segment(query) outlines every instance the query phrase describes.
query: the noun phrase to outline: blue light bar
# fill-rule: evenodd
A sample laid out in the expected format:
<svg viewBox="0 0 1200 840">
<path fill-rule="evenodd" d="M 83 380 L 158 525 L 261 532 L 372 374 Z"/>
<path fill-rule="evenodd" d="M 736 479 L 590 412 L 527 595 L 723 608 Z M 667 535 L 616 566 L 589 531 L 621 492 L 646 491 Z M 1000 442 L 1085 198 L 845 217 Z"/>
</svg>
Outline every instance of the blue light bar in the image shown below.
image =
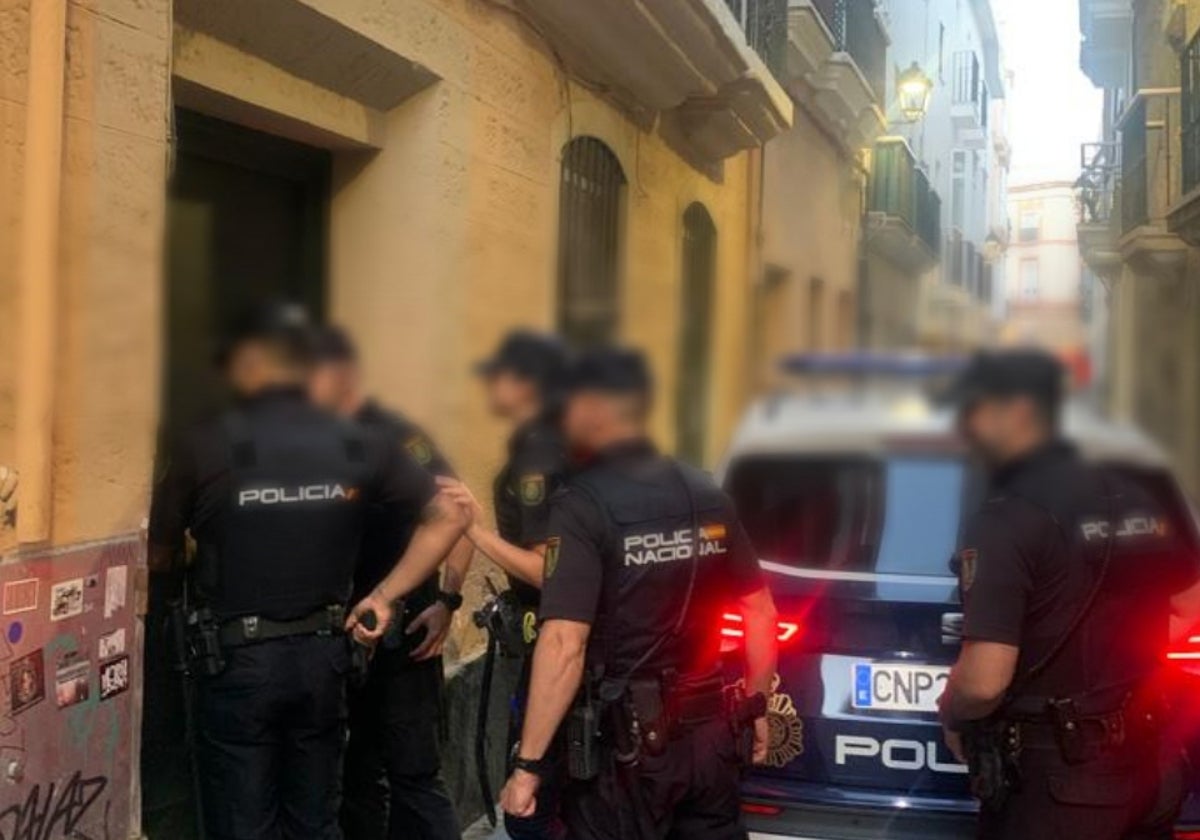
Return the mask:
<svg viewBox="0 0 1200 840">
<path fill-rule="evenodd" d="M 961 371 L 967 365 L 967 358 L 956 356 L 931 356 L 919 354 L 893 354 L 865 351 L 852 351 L 843 353 L 800 353 L 783 357 L 780 361 L 780 367 L 786 372 L 799 375 L 848 376 L 868 376 L 922 378 L 952 375 Z"/>
</svg>

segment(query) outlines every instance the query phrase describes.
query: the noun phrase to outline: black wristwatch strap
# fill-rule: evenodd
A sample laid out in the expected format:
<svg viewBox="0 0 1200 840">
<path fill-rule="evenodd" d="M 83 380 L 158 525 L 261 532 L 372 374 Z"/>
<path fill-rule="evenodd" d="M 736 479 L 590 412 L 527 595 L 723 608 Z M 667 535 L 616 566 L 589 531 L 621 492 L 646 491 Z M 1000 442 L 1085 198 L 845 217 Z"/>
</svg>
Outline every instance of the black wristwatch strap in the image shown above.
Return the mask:
<svg viewBox="0 0 1200 840">
<path fill-rule="evenodd" d="M 450 593 L 440 589 L 436 599 L 443 604 L 452 612 L 456 611 L 462 606 L 464 599 L 460 593 Z"/>
<path fill-rule="evenodd" d="M 513 758 L 513 768 L 516 770 L 521 770 L 536 776 L 540 778 L 544 776 L 547 768 L 547 763 L 545 758 L 539 759 L 531 759 L 522 757 L 518 755 Z"/>
</svg>

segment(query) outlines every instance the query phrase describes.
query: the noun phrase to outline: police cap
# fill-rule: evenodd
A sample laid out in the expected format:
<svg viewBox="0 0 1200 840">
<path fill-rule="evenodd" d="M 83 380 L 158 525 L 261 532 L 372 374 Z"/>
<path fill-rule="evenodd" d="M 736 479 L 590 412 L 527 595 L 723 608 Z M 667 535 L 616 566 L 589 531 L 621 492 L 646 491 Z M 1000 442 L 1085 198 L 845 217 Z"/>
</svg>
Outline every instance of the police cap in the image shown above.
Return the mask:
<svg viewBox="0 0 1200 840">
<path fill-rule="evenodd" d="M 1051 418 L 1055 417 L 1064 395 L 1065 370 L 1058 360 L 1048 353 L 1033 349 L 982 351 L 973 356 L 943 397 L 943 401 L 961 409 L 982 399 L 1024 396 L 1032 398 Z"/>
<path fill-rule="evenodd" d="M 311 345 L 312 360 L 317 363 L 347 363 L 357 361 L 358 357 L 357 347 L 346 331 L 340 327 L 331 325 L 325 325 L 313 330 Z"/>
<path fill-rule="evenodd" d="M 534 381 L 543 391 L 549 392 L 560 388 L 567 370 L 567 353 L 563 344 L 556 336 L 520 329 L 509 332 L 503 339 L 492 356 L 477 363 L 476 370 L 481 376 L 492 376 L 506 372 Z"/>
<path fill-rule="evenodd" d="M 625 348 L 607 347 L 587 351 L 581 355 L 572 369 L 569 385 L 570 392 L 596 391 L 627 396 L 636 396 L 649 399 L 653 388 L 653 378 L 644 355 L 639 351 Z"/>
<path fill-rule="evenodd" d="M 218 366 L 223 367 L 227 365 L 235 349 L 245 343 L 255 341 L 272 342 L 281 347 L 292 361 L 304 362 L 309 359 L 311 351 L 311 323 L 307 312 L 302 305 L 291 301 L 268 301 L 253 305 L 244 310 L 234 319 L 219 345 L 215 359 Z"/>
</svg>

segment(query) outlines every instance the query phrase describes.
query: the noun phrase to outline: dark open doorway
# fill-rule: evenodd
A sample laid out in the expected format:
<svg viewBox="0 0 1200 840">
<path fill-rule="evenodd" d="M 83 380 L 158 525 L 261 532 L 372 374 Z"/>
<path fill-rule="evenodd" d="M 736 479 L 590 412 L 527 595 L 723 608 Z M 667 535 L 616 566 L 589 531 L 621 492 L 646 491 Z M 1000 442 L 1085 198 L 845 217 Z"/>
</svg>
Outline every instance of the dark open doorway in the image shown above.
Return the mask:
<svg viewBox="0 0 1200 840">
<path fill-rule="evenodd" d="M 330 153 L 187 111 L 177 113 L 177 152 L 169 196 L 165 314 L 164 425 L 170 429 L 218 406 L 223 396 L 211 364 L 213 341 L 239 311 L 257 300 L 287 297 L 307 304 L 316 316 L 323 308 Z"/>
<path fill-rule="evenodd" d="M 303 302 L 319 317 L 324 303 L 328 203 L 331 159 L 327 152 L 191 112 L 179 111 L 176 116 L 176 157 L 169 187 L 163 320 L 162 440 L 170 441 L 197 419 L 217 412 L 227 397 L 212 363 L 217 338 L 243 308 L 259 300 L 285 298 Z M 154 580 L 146 623 L 142 761 L 143 829 L 146 836 L 188 839 L 195 836 L 181 688 L 172 664 L 166 624 L 167 604 L 178 595 L 180 581 Z"/>
</svg>

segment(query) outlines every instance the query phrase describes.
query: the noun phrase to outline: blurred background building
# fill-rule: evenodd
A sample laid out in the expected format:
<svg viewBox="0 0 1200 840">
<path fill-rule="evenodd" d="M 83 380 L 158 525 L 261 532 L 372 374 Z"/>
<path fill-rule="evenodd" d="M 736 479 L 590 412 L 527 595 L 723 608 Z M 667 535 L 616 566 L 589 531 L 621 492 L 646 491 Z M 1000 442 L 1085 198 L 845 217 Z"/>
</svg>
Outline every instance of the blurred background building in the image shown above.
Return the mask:
<svg viewBox="0 0 1200 840">
<path fill-rule="evenodd" d="M 1006 260 L 1005 317 L 1000 338 L 1004 343 L 1041 346 L 1075 366 L 1077 376 L 1085 385 L 1088 377 L 1090 338 L 1088 328 L 1090 315 L 1085 310 L 1085 267 L 1081 258 L 1077 238 L 1078 206 L 1074 182 L 1068 181 L 1015 185 L 1009 188 L 1009 213 L 1014 229 Z"/>
<path fill-rule="evenodd" d="M 1200 384 L 1195 361 L 1200 353 L 1200 327 L 1194 278 L 1200 266 L 1200 32 L 1200 1 L 1186 0 L 1081 0 L 1081 68 L 1104 93 L 1103 136 L 1082 149 L 1082 171 L 1078 182 L 1081 215 L 1078 233 L 1081 253 L 1089 268 L 1103 283 L 1110 315 L 1100 340 L 1107 359 L 1106 404 L 1113 414 L 1143 426 L 1170 452 L 1181 477 L 1192 493 L 1200 489 L 1200 452 L 1195 431 L 1200 425 Z"/>
<path fill-rule="evenodd" d="M 45 703 L 10 727 L 0 711 L 0 764 L 34 786 L 75 770 L 106 782 L 77 829 L 95 837 L 102 818 L 112 837 L 139 831 L 143 792 L 136 774 L 142 715 L 147 721 L 146 815 L 169 820 L 173 791 L 152 783 L 182 778 L 182 762 L 162 749 L 180 723 L 161 700 L 171 674 L 149 618 L 141 532 L 158 445 L 224 398 L 210 365 L 213 338 L 251 300 L 288 295 L 349 328 L 361 343 L 371 391 L 432 429 L 466 480 L 482 491 L 503 455 L 502 433 L 490 422 L 467 371 L 511 325 L 557 329 L 578 345 L 618 338 L 647 348 L 662 387 L 654 425 L 659 441 L 699 464 L 716 459 L 750 396 L 773 380 L 777 357 L 789 351 L 856 347 L 970 349 L 996 337 L 1007 245 L 1005 83 L 995 25 L 988 0 L 886 0 L 677 0 L 655 4 L 610 0 L 254 0 L 0 0 L 0 315 L 0 554 L 7 642 L 0 642 L 0 666 L 37 650 L 84 655 L 94 635 L 127 631 L 136 682 L 129 693 L 62 712 Z M 477 689 L 479 640 L 463 610 L 448 654 L 450 731 L 463 738 Z M 68 622 L 50 622 L 46 600 L 60 581 L 81 583 L 86 610 Z M 456 744 L 448 772 L 465 817 L 479 812 L 465 747 Z M 913 66 L 931 87 L 916 113 L 896 90 Z M 121 608 L 95 602 L 116 567 L 129 577 Z M 482 567 L 467 585 L 470 600 L 482 593 Z M 187 820 L 157 831 L 158 836 L 184 836 Z M 141 637 L 150 628 L 144 686 Z M 61 733 L 43 744 L 31 732 Z"/>
<path fill-rule="evenodd" d="M 995 339 L 998 292 L 1004 287 L 1004 252 L 1008 242 L 1006 186 L 1010 154 L 1004 107 L 1005 88 L 1000 47 L 991 4 L 986 0 L 929 0 L 916 4 L 901 0 L 880 3 L 892 40 L 887 59 L 887 134 L 877 141 L 873 150 L 866 233 L 863 340 L 871 346 L 968 350 Z M 924 118 L 907 121 L 897 100 L 900 76 L 915 65 L 934 82 Z"/>
</svg>

